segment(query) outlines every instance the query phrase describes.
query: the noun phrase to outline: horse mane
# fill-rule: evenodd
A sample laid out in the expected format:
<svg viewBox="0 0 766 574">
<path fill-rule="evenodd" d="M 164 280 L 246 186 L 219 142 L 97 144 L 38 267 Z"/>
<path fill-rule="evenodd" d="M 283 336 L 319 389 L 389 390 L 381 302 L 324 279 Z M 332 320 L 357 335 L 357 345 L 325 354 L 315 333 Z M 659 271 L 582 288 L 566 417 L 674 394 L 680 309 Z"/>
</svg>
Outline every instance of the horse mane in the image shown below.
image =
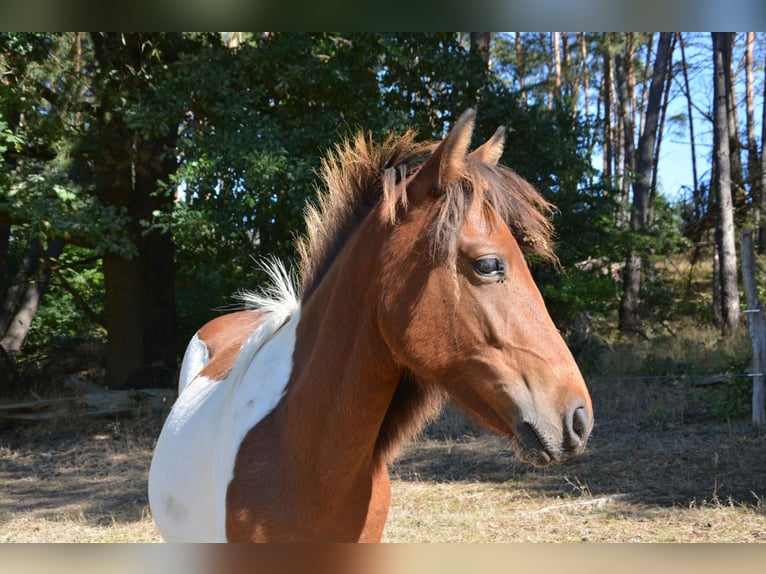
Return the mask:
<svg viewBox="0 0 766 574">
<path fill-rule="evenodd" d="M 416 132 L 409 130 L 399 137 L 390 136 L 381 144 L 375 145 L 370 136 L 361 133 L 338 144 L 322 161 L 320 172 L 322 187 L 318 188 L 316 203 L 307 206 L 305 216 L 306 232 L 297 242 L 301 294 L 304 301 L 311 296 L 351 234 L 372 209 L 382 201 L 392 225 L 407 207 L 407 182 L 414 176 L 436 147 L 438 142 L 416 143 Z M 466 214 L 474 198 L 483 202 L 485 208 L 492 209 L 509 227 L 524 253 L 534 253 L 549 261 L 555 261 L 552 246 L 553 227 L 549 218 L 554 208 L 535 188 L 512 170 L 504 166 L 485 163 L 469 156 L 464 163 L 464 169 L 457 182 L 443 189 L 444 201 L 430 231 L 433 254 L 444 258 L 447 263 L 454 262 L 457 238 Z"/>
<path fill-rule="evenodd" d="M 322 161 L 320 172 L 322 187 L 318 189 L 316 203 L 308 205 L 305 215 L 306 233 L 298 240 L 299 270 L 302 296 L 305 301 L 312 294 L 351 234 L 368 213 L 383 199 L 394 209 L 403 198 L 383 197 L 395 191 L 397 182 L 383 182 L 396 173 L 401 181 L 413 173 L 425 160 L 433 149 L 433 144 L 416 144 L 416 133 L 410 130 L 398 138 L 390 135 L 381 145 L 375 145 L 369 135 L 358 133 L 353 140 L 346 139 L 335 147 Z"/>
</svg>

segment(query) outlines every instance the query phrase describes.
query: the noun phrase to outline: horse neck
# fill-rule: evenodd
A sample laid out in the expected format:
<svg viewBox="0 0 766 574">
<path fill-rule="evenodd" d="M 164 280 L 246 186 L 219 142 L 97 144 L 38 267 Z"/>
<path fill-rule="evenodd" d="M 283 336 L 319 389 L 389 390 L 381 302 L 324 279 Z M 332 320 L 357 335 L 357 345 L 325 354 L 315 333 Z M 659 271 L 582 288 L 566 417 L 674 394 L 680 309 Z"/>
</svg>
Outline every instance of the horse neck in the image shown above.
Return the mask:
<svg viewBox="0 0 766 574">
<path fill-rule="evenodd" d="M 324 480 L 333 481 L 355 476 L 381 464 L 376 448 L 379 433 L 401 375 L 377 327 L 378 283 L 369 250 L 378 244 L 369 233 L 356 232 L 349 240 L 309 299 L 303 303 L 293 359 L 293 372 L 284 401 L 285 424 L 284 429 L 297 460 L 311 465 Z"/>
</svg>

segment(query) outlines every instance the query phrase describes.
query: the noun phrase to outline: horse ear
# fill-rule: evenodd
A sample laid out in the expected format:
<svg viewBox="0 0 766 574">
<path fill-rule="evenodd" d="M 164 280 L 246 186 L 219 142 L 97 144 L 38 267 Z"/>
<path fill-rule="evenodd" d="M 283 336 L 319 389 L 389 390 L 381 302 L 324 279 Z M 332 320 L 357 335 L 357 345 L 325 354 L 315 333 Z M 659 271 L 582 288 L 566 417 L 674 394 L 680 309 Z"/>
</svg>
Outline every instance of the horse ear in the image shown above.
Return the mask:
<svg viewBox="0 0 766 574">
<path fill-rule="evenodd" d="M 470 157 L 491 165 L 497 164 L 504 150 L 506 128 L 501 125 L 496 131 L 492 137 L 468 155 Z"/>
<path fill-rule="evenodd" d="M 459 179 L 463 173 L 467 151 L 471 141 L 476 113 L 475 109 L 469 109 L 461 115 L 447 136 L 436 148 L 432 154 L 415 175 L 407 187 L 416 192 L 421 190 L 432 189 L 440 191 Z"/>
</svg>

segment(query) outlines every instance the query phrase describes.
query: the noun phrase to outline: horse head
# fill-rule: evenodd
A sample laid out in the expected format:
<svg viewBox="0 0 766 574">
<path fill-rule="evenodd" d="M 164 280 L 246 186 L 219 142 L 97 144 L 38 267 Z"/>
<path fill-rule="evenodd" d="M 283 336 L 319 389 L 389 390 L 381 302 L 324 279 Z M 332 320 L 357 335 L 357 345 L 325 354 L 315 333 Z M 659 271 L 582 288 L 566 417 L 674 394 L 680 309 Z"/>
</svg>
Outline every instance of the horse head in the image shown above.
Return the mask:
<svg viewBox="0 0 766 574">
<path fill-rule="evenodd" d="M 475 111 L 469 110 L 415 172 L 390 184 L 400 186 L 404 205 L 382 249 L 381 282 L 383 286 L 378 307 L 379 328 L 395 361 L 418 381 L 439 387 L 491 429 L 510 438 L 520 459 L 538 465 L 565 461 L 582 452 L 592 428 L 593 414 L 590 396 L 577 365 L 550 316 L 529 269 L 524 252 L 532 250 L 550 258 L 550 223 L 543 212 L 551 206 L 521 177 L 498 163 L 504 144 L 503 128 L 485 143 L 469 154 Z"/>
</svg>

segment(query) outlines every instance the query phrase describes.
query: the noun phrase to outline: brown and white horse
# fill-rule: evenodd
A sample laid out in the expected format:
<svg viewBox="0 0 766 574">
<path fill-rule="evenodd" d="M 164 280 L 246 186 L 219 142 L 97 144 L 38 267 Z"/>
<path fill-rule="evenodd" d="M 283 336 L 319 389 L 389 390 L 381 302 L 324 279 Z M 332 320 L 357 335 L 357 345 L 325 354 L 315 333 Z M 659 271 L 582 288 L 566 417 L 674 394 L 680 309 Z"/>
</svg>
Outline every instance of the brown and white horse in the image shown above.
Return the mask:
<svg viewBox="0 0 766 574">
<path fill-rule="evenodd" d="M 324 187 L 317 206 L 307 210 L 307 234 L 300 242 L 300 297 L 292 279 L 279 264 L 271 264 L 274 286 L 268 294 L 252 297 L 252 309 L 222 316 L 201 327 L 186 351 L 179 386 L 181 391 L 158 440 L 148 480 L 152 514 L 166 541 L 379 541 L 391 502 L 387 460 L 437 412 L 445 393 L 490 428 L 509 438 L 519 458 L 535 465 L 563 462 L 583 452 L 593 421 L 591 401 L 582 376 L 545 307 L 523 255 L 529 250 L 551 259 L 549 205 L 524 179 L 497 163 L 503 149 L 504 129 L 469 154 L 475 112 L 469 109 L 440 144 L 416 144 L 412 132 L 376 146 L 362 135 L 340 147 L 323 162 Z"/>
</svg>

